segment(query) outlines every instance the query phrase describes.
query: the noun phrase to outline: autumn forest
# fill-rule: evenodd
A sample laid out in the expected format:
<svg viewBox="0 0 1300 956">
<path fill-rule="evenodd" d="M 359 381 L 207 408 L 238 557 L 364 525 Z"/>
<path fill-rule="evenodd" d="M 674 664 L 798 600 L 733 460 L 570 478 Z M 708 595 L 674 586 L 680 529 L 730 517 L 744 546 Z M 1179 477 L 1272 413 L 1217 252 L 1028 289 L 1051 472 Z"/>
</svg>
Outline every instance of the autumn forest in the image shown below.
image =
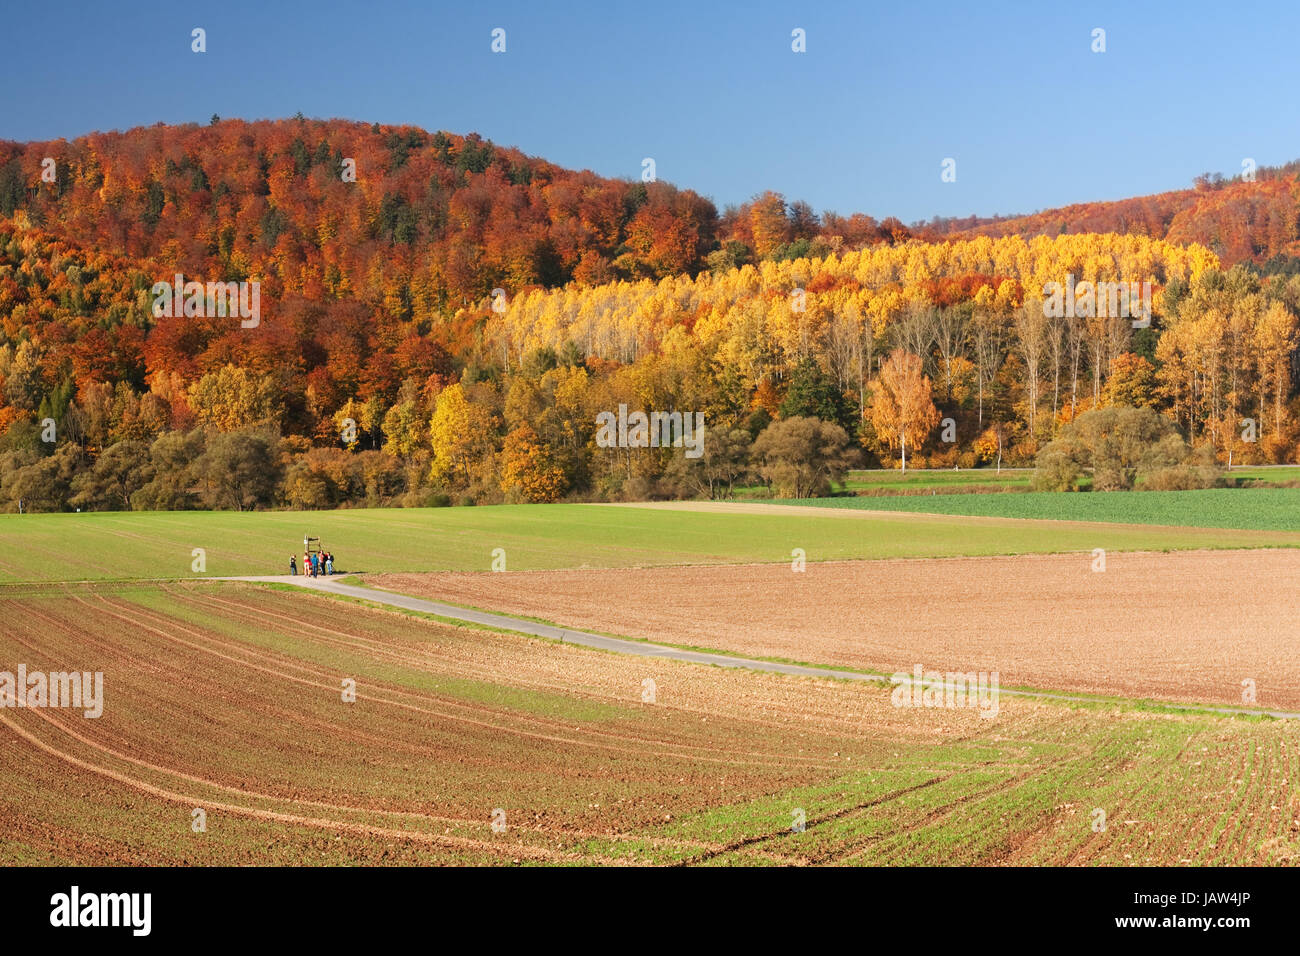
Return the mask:
<svg viewBox="0 0 1300 956">
<path fill-rule="evenodd" d="M 574 172 L 473 136 L 333 120 L 213 121 L 208 125 L 157 126 L 46 143 L 0 143 L 0 510 L 322 507 L 727 496 L 743 485 L 766 485 L 775 496 L 825 495 L 850 466 L 954 468 L 1035 464 L 1089 411 L 1147 409 L 1209 473 L 1227 464 L 1300 462 L 1300 171 L 1292 165 L 1230 180 L 1205 175 L 1188 190 L 1007 218 L 903 222 L 821 211 L 771 192 L 720 212 L 709 199 L 666 183 Z M 599 447 L 596 416 L 620 408 L 703 414 L 708 436 L 697 459 L 676 448 Z M 178 274 L 201 281 L 259 283 L 261 320 L 157 313 L 152 288 Z M 1149 322 L 1117 312 L 1102 293 L 1064 311 L 1044 306 L 1048 286 L 1067 282 L 1080 290 L 1117 282 L 1150 288 Z"/>
</svg>

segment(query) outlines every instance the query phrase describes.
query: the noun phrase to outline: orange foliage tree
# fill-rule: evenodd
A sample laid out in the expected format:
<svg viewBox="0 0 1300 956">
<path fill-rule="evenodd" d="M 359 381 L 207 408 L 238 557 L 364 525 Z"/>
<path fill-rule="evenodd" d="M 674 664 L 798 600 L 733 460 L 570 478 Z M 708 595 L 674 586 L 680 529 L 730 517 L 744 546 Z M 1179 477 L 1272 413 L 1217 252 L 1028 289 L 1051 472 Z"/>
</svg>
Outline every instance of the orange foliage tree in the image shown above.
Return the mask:
<svg viewBox="0 0 1300 956">
<path fill-rule="evenodd" d="M 901 469 L 905 474 L 908 441 L 910 437 L 914 447 L 918 447 L 940 419 L 932 399 L 931 380 L 923 374 L 921 358 L 896 348 L 881 367 L 873 393 L 870 415 L 872 422 L 888 447 L 901 449 Z"/>
</svg>

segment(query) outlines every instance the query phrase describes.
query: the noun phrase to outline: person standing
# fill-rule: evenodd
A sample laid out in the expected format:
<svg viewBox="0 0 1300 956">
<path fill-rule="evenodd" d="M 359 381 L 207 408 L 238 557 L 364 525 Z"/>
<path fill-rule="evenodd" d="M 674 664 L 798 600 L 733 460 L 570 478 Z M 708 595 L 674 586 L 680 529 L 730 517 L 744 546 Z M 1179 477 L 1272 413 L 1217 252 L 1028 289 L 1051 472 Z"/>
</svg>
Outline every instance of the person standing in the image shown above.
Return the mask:
<svg viewBox="0 0 1300 956">
<path fill-rule="evenodd" d="M 325 568 L 327 577 L 333 575 L 333 565 L 332 554 L 328 553 L 327 552 L 325 560 Z"/>
<path fill-rule="evenodd" d="M 291 553 L 290 560 L 290 568 L 291 576 L 296 576 L 297 574 L 296 556 Z"/>
</svg>

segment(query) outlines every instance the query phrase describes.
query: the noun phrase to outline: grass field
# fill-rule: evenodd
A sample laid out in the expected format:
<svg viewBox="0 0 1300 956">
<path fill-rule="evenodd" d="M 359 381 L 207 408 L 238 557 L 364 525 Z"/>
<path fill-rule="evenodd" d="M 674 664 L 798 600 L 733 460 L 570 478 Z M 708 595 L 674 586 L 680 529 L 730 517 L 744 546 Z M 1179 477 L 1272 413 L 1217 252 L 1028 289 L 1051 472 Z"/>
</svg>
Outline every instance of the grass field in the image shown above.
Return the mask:
<svg viewBox="0 0 1300 956">
<path fill-rule="evenodd" d="M 1300 532 L 1300 488 L 1243 488 L 1169 492 L 1065 493 L 1030 492 L 1021 494 L 961 494 L 856 498 L 846 497 L 779 502 L 819 507 L 974 516 L 1123 523 L 1139 525 L 1246 529 Z"/>
<path fill-rule="evenodd" d="M 896 470 L 855 470 L 850 472 L 842 486 L 836 485 L 836 492 L 843 490 L 852 493 L 914 493 L 931 490 L 954 489 L 1006 490 L 1028 489 L 1034 469 L 1003 469 L 1000 474 L 995 469 L 984 469 L 959 471 L 948 469 L 908 470 L 905 475 Z M 743 499 L 763 498 L 770 494 L 770 489 L 762 485 L 746 485 L 736 489 L 736 496 Z"/>
<path fill-rule="evenodd" d="M 1225 491 L 1226 498 L 1187 498 L 1184 506 L 1148 517 L 1153 525 L 1183 524 L 1251 530 L 1063 525 L 951 519 L 915 519 L 906 515 L 850 516 L 724 506 L 703 513 L 666 508 L 587 505 L 527 505 L 467 508 L 355 510 L 323 512 L 199 512 L 0 515 L 0 582 L 187 577 L 286 573 L 290 551 L 301 555 L 303 534 L 319 536 L 336 555 L 342 572 L 489 570 L 494 548 L 504 548 L 508 570 L 790 561 L 792 548 L 803 548 L 809 560 L 980 555 L 1074 551 L 1300 546 L 1300 491 Z M 1058 509 L 1046 508 L 1038 495 L 996 495 L 941 497 L 811 501 L 817 506 L 931 511 L 985 508 L 987 514 L 1032 517 L 1077 517 L 1058 511 L 1089 498 L 1107 507 L 1088 517 L 1110 521 L 1143 520 L 1120 509 L 1143 501 L 1146 495 L 1047 495 Z M 1043 508 L 1044 514 L 1022 514 L 1009 510 L 1022 501 Z M 204 573 L 193 572 L 194 549 L 204 550 Z M 1246 504 L 1230 514 L 1220 506 Z"/>
<path fill-rule="evenodd" d="M 1003 491 L 1030 491 L 1034 468 L 1004 468 L 1000 471 L 988 467 L 976 469 L 912 469 L 904 474 L 897 469 L 851 470 L 842 486 L 836 486 L 836 491 L 868 496 L 943 493 L 991 493 Z M 1245 488 L 1300 482 L 1300 466 L 1238 466 L 1224 476 L 1232 487 Z M 761 484 L 737 487 L 736 496 L 746 500 L 765 499 L 771 490 Z M 1087 491 L 1092 479 L 1086 475 L 1080 482 L 1080 488 Z"/>
<path fill-rule="evenodd" d="M 897 470 L 859 470 L 850 472 L 845 483 L 845 488 L 851 492 L 885 490 L 900 491 L 918 489 L 981 486 L 1008 488 L 1028 488 L 1033 477 L 1033 469 L 1002 469 L 1001 474 L 995 469 L 958 470 L 944 469 L 911 470 L 904 474 Z"/>
<path fill-rule="evenodd" d="M 394 614 L 309 594 L 230 583 L 15 586 L 1 594 L 0 658 L 47 669 L 75 665 L 104 672 L 103 716 L 51 709 L 0 709 L 0 864 L 542 864 L 591 863 L 790 864 L 1287 864 L 1300 860 L 1297 746 L 1290 722 L 1148 712 L 1106 704 L 1076 706 L 1004 696 L 997 718 L 982 721 L 974 711 L 892 707 L 888 688 L 631 658 Z M 344 678 L 358 682 L 355 703 L 341 699 Z M 195 808 L 206 812 L 206 833 L 191 828 Z M 656 699 L 642 699 L 645 678 L 656 681 Z"/>
<path fill-rule="evenodd" d="M 1261 483 L 1280 483 L 1300 481 L 1300 466 L 1243 466 L 1234 468 L 1231 472 L 1227 472 L 1226 476 L 1229 481 L 1241 487 L 1248 487 Z"/>
</svg>

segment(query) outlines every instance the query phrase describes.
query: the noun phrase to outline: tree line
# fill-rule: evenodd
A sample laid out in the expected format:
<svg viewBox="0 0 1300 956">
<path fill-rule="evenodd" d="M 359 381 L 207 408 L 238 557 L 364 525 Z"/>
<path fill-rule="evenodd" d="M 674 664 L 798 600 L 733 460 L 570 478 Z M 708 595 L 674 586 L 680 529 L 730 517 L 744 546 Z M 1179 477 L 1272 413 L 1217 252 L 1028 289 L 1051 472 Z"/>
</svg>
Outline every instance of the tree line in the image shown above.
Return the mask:
<svg viewBox="0 0 1300 956">
<path fill-rule="evenodd" d="M 695 276 L 532 291 L 499 311 L 485 298 L 430 329 L 354 306 L 282 301 L 256 330 L 218 319 L 150 319 L 125 285 L 149 278 L 129 264 L 85 254 L 30 230 L 0 225 L 0 296 L 9 296 L 8 317 L 40 332 L 1 346 L 0 507 L 11 510 L 76 508 L 292 507 L 725 496 L 744 483 L 767 483 L 775 495 L 823 494 L 853 465 L 928 467 L 1028 464 L 1085 411 L 1117 407 L 1150 409 L 1217 461 L 1294 461 L 1300 430 L 1296 368 L 1300 278 L 1221 268 L 1209 251 L 1134 237 L 1098 236 L 883 246 L 824 259 L 777 261 Z M 1156 283 L 1150 329 L 1120 316 L 1052 315 L 1043 302 L 1044 277 L 1070 273 L 1100 281 L 1116 274 Z M 597 415 L 620 406 L 705 414 L 704 456 L 695 462 L 673 448 L 597 448 L 594 439 Z M 123 316 L 69 332 L 77 298 L 88 310 Z M 474 329 L 457 350 L 448 328 Z M 1256 441 L 1242 439 L 1241 419 L 1254 420 Z M 91 352 L 78 349 L 95 328 Z"/>
</svg>

